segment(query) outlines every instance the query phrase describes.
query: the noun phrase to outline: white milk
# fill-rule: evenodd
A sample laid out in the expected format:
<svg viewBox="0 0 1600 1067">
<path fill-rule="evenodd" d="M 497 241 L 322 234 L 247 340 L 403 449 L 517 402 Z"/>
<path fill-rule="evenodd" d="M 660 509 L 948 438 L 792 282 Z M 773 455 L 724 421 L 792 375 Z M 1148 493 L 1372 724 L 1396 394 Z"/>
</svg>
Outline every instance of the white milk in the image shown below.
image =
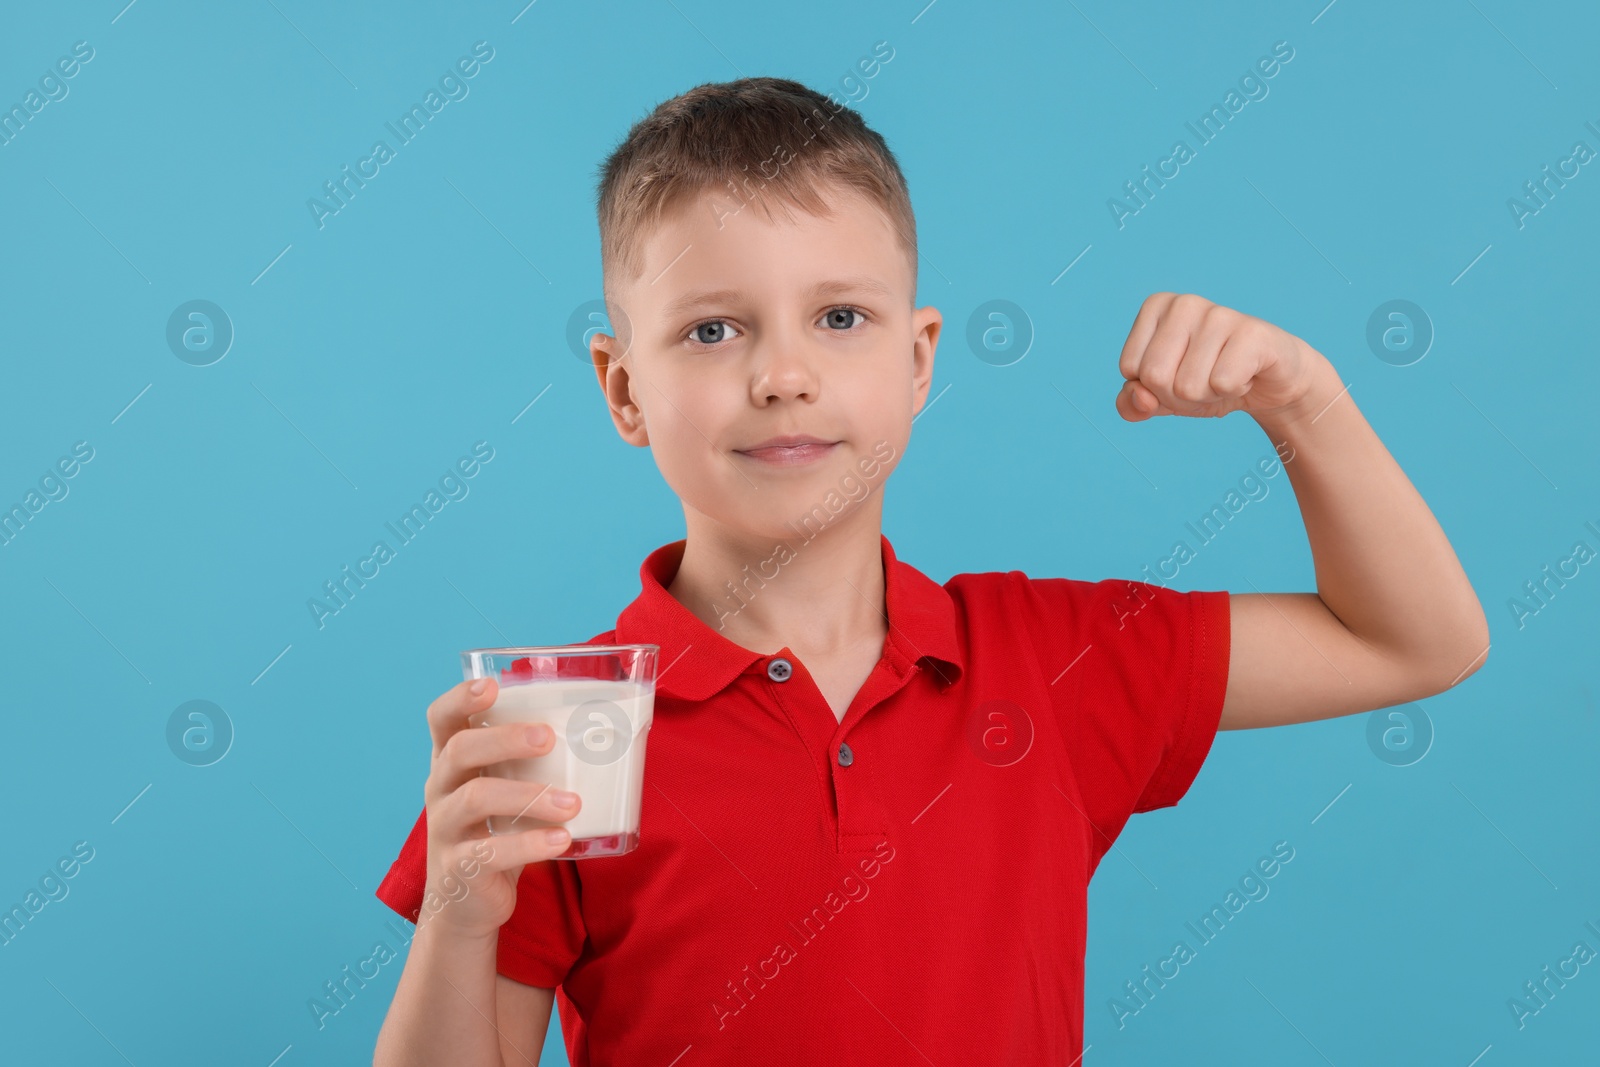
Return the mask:
<svg viewBox="0 0 1600 1067">
<path fill-rule="evenodd" d="M 474 724 L 501 725 L 514 722 L 544 723 L 554 731 L 555 745 L 548 754 L 488 765 L 485 774 L 545 784 L 577 793 L 581 799 L 579 814 L 564 823 L 549 823 L 531 813 L 490 817 L 490 833 L 507 833 L 564 824 L 574 841 L 638 831 L 647 733 L 653 718 L 653 684 L 589 679 L 555 679 L 501 686 L 494 705 L 473 718 Z M 627 720 L 612 723 L 619 708 Z"/>
</svg>

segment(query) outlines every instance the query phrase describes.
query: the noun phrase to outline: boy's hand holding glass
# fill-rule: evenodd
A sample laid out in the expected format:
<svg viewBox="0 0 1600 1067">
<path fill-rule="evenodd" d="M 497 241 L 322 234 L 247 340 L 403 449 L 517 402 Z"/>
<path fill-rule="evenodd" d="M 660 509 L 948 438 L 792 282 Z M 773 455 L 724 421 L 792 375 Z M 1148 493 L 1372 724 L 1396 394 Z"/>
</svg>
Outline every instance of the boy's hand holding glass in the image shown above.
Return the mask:
<svg viewBox="0 0 1600 1067">
<path fill-rule="evenodd" d="M 510 759 L 534 757 L 551 752 L 558 742 L 548 725 L 519 723 L 471 728 L 469 718 L 490 708 L 500 692 L 495 678 L 459 682 L 432 703 L 427 712 L 434 754 L 425 787 L 427 839 L 427 885 L 419 924 L 442 921 L 465 936 L 493 938 L 515 909 L 517 881 L 525 865 L 551 859 L 570 848 L 570 836 L 565 829 L 535 829 L 516 834 L 487 837 L 484 832 L 489 817 L 528 814 L 555 825 L 570 819 L 581 807 L 578 797 L 534 783 L 481 775 L 485 767 Z"/>
</svg>

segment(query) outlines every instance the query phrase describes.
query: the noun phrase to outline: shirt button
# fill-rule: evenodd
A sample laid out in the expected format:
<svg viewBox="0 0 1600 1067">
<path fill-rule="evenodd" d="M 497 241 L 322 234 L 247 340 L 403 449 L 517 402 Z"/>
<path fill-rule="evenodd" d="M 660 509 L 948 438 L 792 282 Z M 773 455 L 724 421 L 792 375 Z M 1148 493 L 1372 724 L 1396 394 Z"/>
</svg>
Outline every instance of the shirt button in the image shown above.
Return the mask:
<svg viewBox="0 0 1600 1067">
<path fill-rule="evenodd" d="M 768 678 L 776 682 L 785 682 L 792 676 L 792 665 L 788 660 L 780 657 L 770 661 L 767 670 Z"/>
<path fill-rule="evenodd" d="M 853 762 L 853 753 L 848 743 L 841 743 L 838 752 L 838 762 L 841 767 L 849 767 Z"/>
</svg>

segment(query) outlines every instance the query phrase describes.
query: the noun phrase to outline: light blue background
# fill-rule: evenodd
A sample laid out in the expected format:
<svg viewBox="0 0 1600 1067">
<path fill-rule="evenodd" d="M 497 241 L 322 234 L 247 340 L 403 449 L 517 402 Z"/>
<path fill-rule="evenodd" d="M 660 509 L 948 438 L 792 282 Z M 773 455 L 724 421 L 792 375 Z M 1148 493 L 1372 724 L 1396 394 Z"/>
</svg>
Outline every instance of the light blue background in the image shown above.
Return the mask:
<svg viewBox="0 0 1600 1067">
<path fill-rule="evenodd" d="M 81 839 L 96 856 L 0 955 L 6 1058 L 22 1063 L 366 1063 L 401 967 L 393 962 L 319 1032 L 306 1002 L 388 933 L 392 913 L 371 895 L 420 808 L 429 752 L 424 706 L 459 678 L 458 649 L 489 644 L 575 642 L 607 628 L 636 592 L 639 560 L 682 532 L 681 512 L 646 453 L 621 444 L 565 334 L 573 310 L 600 295 L 593 175 L 607 151 L 656 103 L 701 82 L 771 73 L 833 90 L 880 39 L 895 49 L 858 106 L 900 157 L 920 219 L 920 299 L 945 313 L 935 390 L 887 497 L 887 532 L 900 555 L 930 575 L 1017 568 L 1037 576 L 1138 577 L 1271 446 L 1248 417 L 1124 424 L 1113 410 L 1119 348 L 1143 297 L 1188 290 L 1280 324 L 1326 354 L 1447 531 L 1489 614 L 1494 644 L 1486 667 L 1459 688 L 1421 703 L 1437 734 L 1419 763 L 1391 767 L 1367 746 L 1367 716 L 1223 736 L 1181 806 L 1133 819 L 1091 885 L 1085 1063 L 1542 1064 L 1594 1058 L 1600 1035 L 1600 966 L 1590 965 L 1519 1031 L 1506 1001 L 1600 923 L 1594 654 L 1600 577 L 1588 566 L 1520 629 L 1506 602 L 1600 523 L 1593 422 L 1598 174 L 1591 164 L 1520 230 L 1505 203 L 1600 123 L 1594 8 L 1567 1 L 1528 12 L 1507 1 L 1189 5 L 903 3 L 774 5 L 708 3 L 229 4 L 9 4 L 0 38 L 0 103 L 9 108 L 79 39 L 96 55 L 1 153 L 0 500 L 8 509 L 79 439 L 96 455 L 0 555 L 6 736 L 0 903 L 10 906 Z M 1176 580 L 1181 588 L 1313 590 L 1312 559 L 1287 480 L 1280 476 Z M 320 631 L 305 604 L 481 439 L 496 457 L 396 560 Z M 305 204 L 480 39 L 496 51 L 469 87 L 320 231 Z M 1119 1030 L 1106 1004 L 1280 839 L 1296 858 L 1155 1000 Z M 1295 58 L 1120 231 L 1105 202 L 1173 143 L 1280 39 Z M 197 698 L 222 706 L 237 732 L 226 758 L 202 769 L 179 762 L 164 734 L 174 708 Z M 193 298 L 220 304 L 237 332 L 224 360 L 195 368 L 166 347 L 168 315 Z M 1438 333 L 1424 360 L 1397 368 L 1367 347 L 1367 317 L 1391 298 L 1417 302 Z M 1022 306 L 1035 336 L 1020 363 L 994 367 L 966 345 L 967 319 L 992 298 Z M 544 1062 L 564 1063 L 553 1025 Z"/>
</svg>

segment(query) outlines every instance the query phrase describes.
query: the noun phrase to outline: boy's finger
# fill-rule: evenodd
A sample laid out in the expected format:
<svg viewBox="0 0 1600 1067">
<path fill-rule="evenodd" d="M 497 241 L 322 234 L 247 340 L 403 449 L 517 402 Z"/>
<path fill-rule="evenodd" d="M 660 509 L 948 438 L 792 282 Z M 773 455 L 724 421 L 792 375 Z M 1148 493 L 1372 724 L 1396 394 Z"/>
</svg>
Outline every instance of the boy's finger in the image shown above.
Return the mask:
<svg viewBox="0 0 1600 1067">
<path fill-rule="evenodd" d="M 1175 303 L 1162 314 L 1140 358 L 1139 372 L 1134 378 L 1162 404 L 1172 406 L 1175 402 L 1173 388 L 1180 368 L 1195 339 L 1195 322 L 1191 313 Z"/>
<path fill-rule="evenodd" d="M 496 836 L 496 846 L 491 857 L 483 862 L 483 869 L 491 871 L 503 871 L 550 859 L 560 855 L 570 847 L 570 832 L 560 828 L 540 828 Z"/>
<path fill-rule="evenodd" d="M 447 801 L 451 811 L 440 815 L 440 822 L 471 828 L 482 826 L 492 817 L 513 821 L 524 817 L 531 821 L 563 823 L 576 816 L 582 800 L 574 793 L 556 788 L 547 783 L 483 776 L 473 778 L 451 793 Z"/>
<path fill-rule="evenodd" d="M 1173 293 L 1161 292 L 1148 297 L 1141 306 L 1122 349 L 1119 361 L 1119 371 L 1125 379 L 1133 380 L 1139 377 L 1144 353 L 1165 310 L 1176 297 Z"/>
<path fill-rule="evenodd" d="M 547 754 L 554 749 L 557 739 L 548 725 L 533 723 L 507 723 L 501 725 L 459 730 L 448 741 L 436 757 L 433 771 L 428 780 L 429 798 L 451 793 L 470 778 L 478 777 L 488 766 L 514 759 L 524 759 Z M 533 740 L 533 732 L 540 734 L 541 740 Z"/>
<path fill-rule="evenodd" d="M 1188 346 L 1174 376 L 1172 388 L 1175 399 L 1188 404 L 1210 404 L 1222 399 L 1212 388 L 1211 379 L 1221 352 L 1230 335 L 1228 320 L 1219 316 L 1205 316 L 1194 328 Z"/>
<path fill-rule="evenodd" d="M 1251 350 L 1236 336 L 1229 339 L 1224 345 L 1211 372 L 1210 387 L 1223 400 L 1238 400 L 1250 391 L 1261 364 L 1259 353 Z"/>
<path fill-rule="evenodd" d="M 1115 404 L 1119 414 L 1127 421 L 1133 422 L 1142 421 L 1157 415 L 1173 413 L 1169 409 L 1165 408 L 1152 392 L 1136 381 L 1126 381 L 1117 395 Z"/>
<path fill-rule="evenodd" d="M 463 681 L 442 694 L 428 707 L 427 718 L 433 742 L 433 753 L 436 758 L 450 737 L 468 726 L 467 719 L 471 715 L 488 708 L 493 702 L 497 693 L 497 681 L 492 678 Z M 473 693 L 470 688 L 478 682 L 482 683 L 481 692 Z"/>
</svg>

